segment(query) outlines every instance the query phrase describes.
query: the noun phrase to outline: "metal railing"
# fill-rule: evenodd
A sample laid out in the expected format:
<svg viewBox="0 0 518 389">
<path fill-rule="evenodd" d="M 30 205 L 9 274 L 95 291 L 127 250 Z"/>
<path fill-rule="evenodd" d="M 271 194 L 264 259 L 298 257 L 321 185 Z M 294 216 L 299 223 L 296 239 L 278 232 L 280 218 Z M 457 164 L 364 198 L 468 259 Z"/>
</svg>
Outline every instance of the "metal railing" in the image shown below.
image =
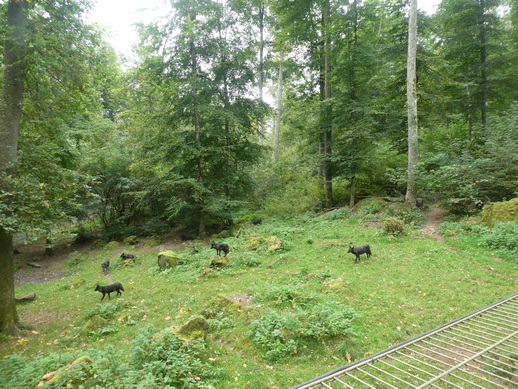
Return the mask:
<svg viewBox="0 0 518 389">
<path fill-rule="evenodd" d="M 336 369 L 306 382 L 292 387 L 291 389 L 322 388 L 348 388 L 355 389 L 372 388 L 376 389 L 395 388 L 514 388 L 518 388 L 518 292 L 495 303 L 368 357 Z"/>
</svg>

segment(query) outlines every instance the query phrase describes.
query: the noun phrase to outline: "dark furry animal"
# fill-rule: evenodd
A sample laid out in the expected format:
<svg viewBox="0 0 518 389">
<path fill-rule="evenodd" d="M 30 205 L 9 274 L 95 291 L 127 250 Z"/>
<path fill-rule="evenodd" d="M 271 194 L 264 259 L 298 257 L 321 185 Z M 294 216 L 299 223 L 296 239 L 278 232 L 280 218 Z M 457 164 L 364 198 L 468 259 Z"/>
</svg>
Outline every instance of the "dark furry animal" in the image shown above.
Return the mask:
<svg viewBox="0 0 518 389">
<path fill-rule="evenodd" d="M 416 207 L 420 208 L 421 210 L 424 206 L 424 204 L 423 200 L 416 200 Z"/>
<path fill-rule="evenodd" d="M 104 260 L 106 261 L 102 262 L 101 267 L 103 271 L 103 272 L 105 275 L 108 274 L 109 268 L 110 260 Z"/>
<path fill-rule="evenodd" d="M 120 257 L 124 260 L 129 259 L 135 259 L 135 256 L 132 254 L 127 254 L 123 252 Z"/>
<path fill-rule="evenodd" d="M 101 301 L 103 300 L 106 294 L 108 294 L 109 298 L 111 298 L 110 293 L 115 292 L 117 292 L 117 296 L 123 294 L 119 291 L 124 291 L 124 289 L 121 283 L 117 282 L 115 283 L 108 285 L 104 286 L 100 286 L 98 284 L 94 290 L 94 291 L 98 291 L 102 293 L 103 297 L 102 295 Z"/>
<path fill-rule="evenodd" d="M 257 225 L 262 223 L 262 219 L 258 218 L 254 219 L 253 218 L 252 223 L 253 225 Z"/>
<path fill-rule="evenodd" d="M 360 255 L 363 254 L 367 254 L 368 259 L 372 254 L 369 245 L 364 245 L 356 247 L 350 245 L 349 249 L 348 249 L 347 253 L 352 253 L 356 256 L 354 264 L 360 261 Z"/>
<path fill-rule="evenodd" d="M 220 255 L 220 252 L 224 252 L 225 253 L 225 257 L 229 252 L 229 248 L 228 244 L 212 244 L 211 247 L 211 249 L 216 249 L 217 255 Z"/>
</svg>

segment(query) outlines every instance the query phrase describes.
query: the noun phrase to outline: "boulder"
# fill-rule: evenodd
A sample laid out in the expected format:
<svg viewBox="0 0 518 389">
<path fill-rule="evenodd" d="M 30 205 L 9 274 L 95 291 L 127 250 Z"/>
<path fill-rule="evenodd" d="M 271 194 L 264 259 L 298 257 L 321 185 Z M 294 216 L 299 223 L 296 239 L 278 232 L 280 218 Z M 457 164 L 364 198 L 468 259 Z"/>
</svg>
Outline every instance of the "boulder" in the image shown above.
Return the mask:
<svg viewBox="0 0 518 389">
<path fill-rule="evenodd" d="M 139 243 L 137 235 L 136 237 L 134 234 L 123 239 L 124 244 L 129 245 L 137 245 Z"/>
<path fill-rule="evenodd" d="M 89 335 L 93 332 L 98 330 L 108 325 L 109 321 L 105 319 L 100 316 L 94 316 L 84 325 L 79 334 L 79 336 L 88 335 Z"/>
<path fill-rule="evenodd" d="M 79 381 L 74 384 L 73 380 L 68 382 L 63 382 L 66 380 L 71 378 L 69 372 L 73 370 L 79 370 L 83 371 L 83 374 L 77 374 L 77 376 L 84 378 L 84 376 L 91 376 L 92 373 L 90 368 L 93 362 L 91 358 L 87 356 L 82 356 L 77 359 L 71 363 L 55 371 L 48 373 L 43 376 L 41 380 L 36 387 L 37 388 L 45 387 L 49 386 L 56 387 L 79 387 Z"/>
<path fill-rule="evenodd" d="M 272 236 L 268 238 L 266 242 L 267 243 L 267 247 L 269 251 L 274 251 L 279 250 L 283 248 L 282 241 L 276 237 L 274 236 Z"/>
<path fill-rule="evenodd" d="M 517 198 L 504 202 L 498 202 L 484 206 L 482 213 L 482 221 L 491 228 L 496 221 L 503 222 L 507 222 L 518 221 L 518 198 Z"/>
<path fill-rule="evenodd" d="M 230 261 L 229 257 L 216 255 L 211 262 L 210 266 L 219 268 L 224 267 L 228 265 Z"/>
<path fill-rule="evenodd" d="M 248 237 L 247 244 L 251 250 L 256 250 L 260 247 L 261 243 L 261 239 L 259 235 L 253 234 Z"/>
<path fill-rule="evenodd" d="M 202 316 L 198 316 L 191 319 L 186 323 L 178 330 L 179 334 L 190 339 L 201 339 L 206 340 L 209 327 L 209 324 L 206 319 Z"/>
<path fill-rule="evenodd" d="M 166 268 L 178 266 L 179 258 L 173 251 L 163 251 L 158 254 L 158 265 L 162 268 Z"/>
<path fill-rule="evenodd" d="M 251 299 L 251 295 L 238 294 L 228 295 L 222 294 L 218 294 L 211 302 L 208 308 L 205 309 L 204 316 L 211 318 L 217 315 L 222 315 L 237 318 L 247 313 L 247 306 Z"/>
</svg>

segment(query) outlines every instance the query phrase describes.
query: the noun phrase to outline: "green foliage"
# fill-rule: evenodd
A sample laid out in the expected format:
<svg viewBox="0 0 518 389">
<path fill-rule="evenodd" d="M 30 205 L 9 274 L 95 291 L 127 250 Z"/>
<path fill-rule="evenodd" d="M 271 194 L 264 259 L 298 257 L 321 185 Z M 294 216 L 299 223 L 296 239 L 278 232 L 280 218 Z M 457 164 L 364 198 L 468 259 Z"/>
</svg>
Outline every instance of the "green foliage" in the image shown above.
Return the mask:
<svg viewBox="0 0 518 389">
<path fill-rule="evenodd" d="M 16 354 L 11 355 L 6 358 L 0 359 L 0 370 L 3 374 L 0 374 L 0 387 L 7 388 L 34 388 L 45 374 L 56 370 L 64 365 L 65 363 L 73 358 L 72 354 L 68 352 L 52 353 L 48 355 L 38 357 L 32 360 L 24 356 Z"/>
<path fill-rule="evenodd" d="M 135 338 L 132 343 L 130 360 L 133 367 L 139 367 L 147 381 L 152 382 L 155 386 L 162 385 L 168 387 L 195 388 L 209 388 L 210 381 L 217 375 L 217 371 L 209 364 L 201 359 L 203 351 L 203 343 L 189 342 L 182 339 L 172 330 L 167 329 L 155 334 L 150 329 L 143 329 Z M 134 374 L 133 379 L 137 379 L 138 375 Z"/>
<path fill-rule="evenodd" d="M 265 358 L 273 361 L 277 361 L 291 354 L 300 352 L 300 348 L 308 342 L 319 341 L 339 336 L 349 336 L 353 335 L 352 323 L 358 316 L 353 309 L 328 303 L 308 306 L 304 309 L 285 309 L 281 311 L 272 311 L 251 323 L 252 329 L 253 342 L 263 348 Z"/>
<path fill-rule="evenodd" d="M 401 220 L 397 218 L 393 217 L 388 217 L 383 220 L 383 230 L 386 235 L 396 236 L 400 236 L 403 235 L 404 231 L 404 222 Z"/>
<path fill-rule="evenodd" d="M 494 228 L 490 233 L 485 235 L 482 241 L 484 245 L 493 249 L 499 252 L 502 252 L 508 255 L 513 261 L 518 263 L 518 222 L 496 222 Z"/>
<path fill-rule="evenodd" d="M 251 323 L 253 334 L 253 342 L 262 347 L 265 351 L 265 357 L 272 361 L 277 361 L 288 355 L 293 353 L 297 350 L 299 343 L 294 339 L 296 331 L 300 328 L 300 323 L 294 315 L 281 314 L 273 311 L 257 320 Z"/>
<path fill-rule="evenodd" d="M 346 219 L 351 216 L 351 212 L 349 208 L 341 208 L 326 213 L 324 216 L 325 221 L 326 220 L 341 220 Z"/>
<path fill-rule="evenodd" d="M 97 304 L 93 307 L 86 311 L 84 316 L 86 320 L 96 316 L 99 316 L 107 320 L 113 319 L 122 308 L 122 304 L 120 302 L 110 303 L 103 303 L 105 302 Z"/>
<path fill-rule="evenodd" d="M 90 388 L 110 387 L 120 389 L 131 387 L 138 387 L 149 385 L 154 387 L 195 389 L 212 388 L 211 381 L 219 374 L 217 369 L 202 360 L 203 345 L 199 343 L 191 343 L 182 339 L 171 330 L 165 330 L 155 334 L 150 328 L 141 329 L 132 342 L 130 354 L 126 355 L 119 349 L 113 346 L 109 346 L 102 350 L 90 349 L 82 352 L 93 360 L 87 371 L 83 369 L 64 369 L 60 374 L 64 375 L 61 382 L 81 382 L 80 387 L 85 389 Z M 15 354 L 9 357 L 0 360 L 0 369 L 3 373 L 0 377 L 0 385 L 7 388 L 24 387 L 35 387 L 41 378 L 46 374 L 56 370 L 75 360 L 80 354 L 65 353 L 61 352 L 42 357 L 37 357 L 32 360 Z"/>
</svg>

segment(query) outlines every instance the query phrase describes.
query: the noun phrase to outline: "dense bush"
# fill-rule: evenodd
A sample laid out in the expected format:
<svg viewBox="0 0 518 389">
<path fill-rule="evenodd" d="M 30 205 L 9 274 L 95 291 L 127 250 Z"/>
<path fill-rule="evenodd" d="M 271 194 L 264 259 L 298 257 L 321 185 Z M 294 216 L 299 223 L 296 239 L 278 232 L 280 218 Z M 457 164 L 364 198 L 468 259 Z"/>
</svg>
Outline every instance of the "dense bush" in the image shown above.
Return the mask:
<svg viewBox="0 0 518 389">
<path fill-rule="evenodd" d="M 518 263 L 518 223 L 514 222 L 496 222 L 493 230 L 483 238 L 483 244 L 486 246 L 498 251 L 503 252 L 513 260 Z"/>
<path fill-rule="evenodd" d="M 357 315 L 353 309 L 328 303 L 322 303 L 311 307 L 290 309 L 286 309 L 281 312 L 273 310 L 252 322 L 252 340 L 263 349 L 265 358 L 274 361 L 279 360 L 290 354 L 298 353 L 305 344 L 314 341 L 321 341 L 332 337 L 341 336 L 347 337 L 353 335 L 352 324 Z"/>
<path fill-rule="evenodd" d="M 383 220 L 383 229 L 386 235 L 399 236 L 403 234 L 404 230 L 404 222 L 401 220 L 397 218 L 393 217 L 389 217 Z"/>
<path fill-rule="evenodd" d="M 219 374 L 218 370 L 203 360 L 204 347 L 202 343 L 191 343 L 180 338 L 171 330 L 165 330 L 155 334 L 150 327 L 141 331 L 135 338 L 132 343 L 129 355 L 126 351 L 117 349 L 111 346 L 103 350 L 92 349 L 82 353 L 92 359 L 92 364 L 86 369 L 71 369 L 62 371 L 62 380 L 50 387 L 64 387 L 67 383 L 80 381 L 80 384 L 74 384 L 70 387 L 85 388 L 111 388 L 118 389 L 144 387 L 163 388 L 206 389 L 215 387 L 209 383 Z M 32 360 L 16 354 L 0 360 L 0 388 L 34 388 L 45 374 L 56 370 L 75 360 L 80 355 L 73 355 L 69 353 L 60 353 L 42 357 L 38 357 Z"/>
</svg>

